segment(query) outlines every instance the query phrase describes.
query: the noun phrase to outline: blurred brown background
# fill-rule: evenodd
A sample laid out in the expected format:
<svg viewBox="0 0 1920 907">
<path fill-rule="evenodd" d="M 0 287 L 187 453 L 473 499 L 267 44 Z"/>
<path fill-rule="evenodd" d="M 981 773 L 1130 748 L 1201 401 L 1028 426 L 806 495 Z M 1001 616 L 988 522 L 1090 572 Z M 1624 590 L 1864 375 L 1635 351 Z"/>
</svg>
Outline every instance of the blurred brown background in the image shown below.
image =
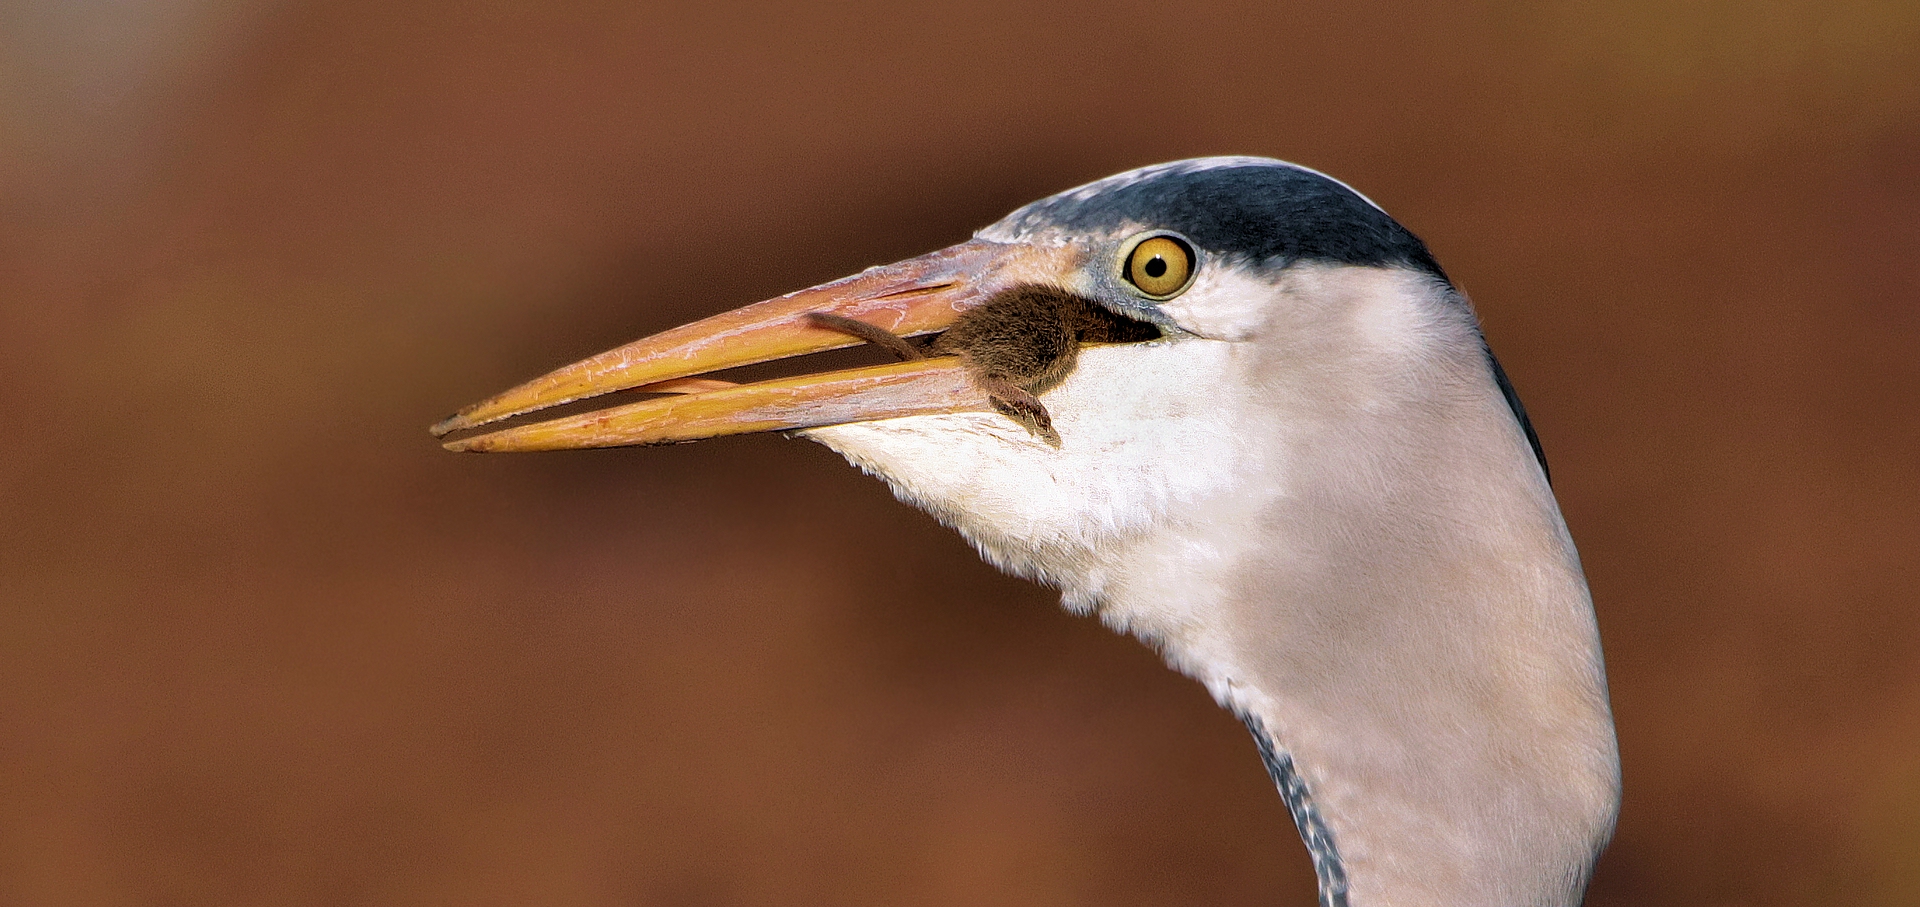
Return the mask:
<svg viewBox="0 0 1920 907">
<path fill-rule="evenodd" d="M 560 363 L 688 319 L 953 242 L 1022 202 L 1138 164 L 1220 152 L 1285 156 L 1347 179 L 1421 233 L 1472 297 L 1538 423 L 1600 607 L 1629 791 L 1618 834 L 1593 883 L 1592 905 L 1920 904 L 1920 64 L 1920 4 L 1901 2 L 1143 4 L 1052 10 L 1033 3 L 708 8 L 622 2 L 17 2 L 0 5 L 0 756 L 0 904 L 450 904 L 1311 904 L 1306 856 L 1241 727 L 1140 645 L 1058 612 L 1048 591 L 996 575 L 957 540 L 815 445 L 765 436 L 666 449 L 482 458 L 442 453 L 424 429 L 444 413 Z"/>
</svg>

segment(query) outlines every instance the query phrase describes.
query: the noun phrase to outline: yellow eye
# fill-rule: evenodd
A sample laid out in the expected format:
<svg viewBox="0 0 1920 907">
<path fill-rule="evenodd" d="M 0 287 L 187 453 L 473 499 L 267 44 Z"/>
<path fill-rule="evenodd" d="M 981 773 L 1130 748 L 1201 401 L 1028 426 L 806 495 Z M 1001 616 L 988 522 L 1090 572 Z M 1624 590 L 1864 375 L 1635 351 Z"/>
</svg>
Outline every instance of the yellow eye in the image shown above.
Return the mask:
<svg viewBox="0 0 1920 907">
<path fill-rule="evenodd" d="M 1126 279 L 1147 296 L 1161 298 L 1173 296 L 1185 288 L 1193 272 L 1194 252 L 1184 241 L 1172 236 L 1161 235 L 1152 237 L 1141 242 L 1130 251 L 1125 271 Z"/>
</svg>

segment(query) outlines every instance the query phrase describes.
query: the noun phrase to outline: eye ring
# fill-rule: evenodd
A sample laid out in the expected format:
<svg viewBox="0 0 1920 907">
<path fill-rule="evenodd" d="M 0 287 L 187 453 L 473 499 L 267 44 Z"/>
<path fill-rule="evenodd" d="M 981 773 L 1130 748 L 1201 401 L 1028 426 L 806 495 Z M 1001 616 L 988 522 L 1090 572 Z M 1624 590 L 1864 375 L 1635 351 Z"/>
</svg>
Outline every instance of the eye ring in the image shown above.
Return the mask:
<svg viewBox="0 0 1920 907">
<path fill-rule="evenodd" d="M 1122 277 L 1140 294 L 1155 300 L 1169 299 L 1184 291 L 1192 282 L 1198 263 L 1193 246 L 1178 234 L 1167 232 L 1154 232 L 1142 236 L 1130 245 L 1121 263 Z"/>
</svg>

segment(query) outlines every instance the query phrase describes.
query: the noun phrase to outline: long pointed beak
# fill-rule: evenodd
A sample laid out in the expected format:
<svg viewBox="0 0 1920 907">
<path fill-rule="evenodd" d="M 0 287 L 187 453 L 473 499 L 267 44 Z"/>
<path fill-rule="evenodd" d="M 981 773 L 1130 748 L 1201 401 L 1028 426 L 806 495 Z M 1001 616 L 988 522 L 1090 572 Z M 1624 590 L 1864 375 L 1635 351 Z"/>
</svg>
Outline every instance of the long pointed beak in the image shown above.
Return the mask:
<svg viewBox="0 0 1920 907">
<path fill-rule="evenodd" d="M 1079 262 L 1071 248 L 997 243 L 978 239 L 725 313 L 648 337 L 562 368 L 469 407 L 431 427 L 440 436 L 602 394 L 631 389 L 675 394 L 595 412 L 531 424 L 447 442 L 447 449 L 466 451 L 519 451 L 673 443 L 740 433 L 786 430 L 930 413 L 992 411 L 987 398 L 949 357 L 739 385 L 696 378 L 713 371 L 854 345 L 862 341 L 808 319 L 811 312 L 858 320 L 903 337 L 942 331 L 1005 287 L 1028 282 L 1055 283 Z"/>
</svg>

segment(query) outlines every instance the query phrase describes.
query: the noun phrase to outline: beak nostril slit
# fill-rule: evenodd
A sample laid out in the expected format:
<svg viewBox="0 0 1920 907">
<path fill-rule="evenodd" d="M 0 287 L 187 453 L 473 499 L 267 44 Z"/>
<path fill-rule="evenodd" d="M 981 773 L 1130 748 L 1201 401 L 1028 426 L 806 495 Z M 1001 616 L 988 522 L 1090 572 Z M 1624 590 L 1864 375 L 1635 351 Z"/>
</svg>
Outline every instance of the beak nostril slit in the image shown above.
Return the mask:
<svg viewBox="0 0 1920 907">
<path fill-rule="evenodd" d="M 917 286 L 875 295 L 872 299 L 892 299 L 947 291 L 958 284 L 950 282 Z"/>
</svg>

